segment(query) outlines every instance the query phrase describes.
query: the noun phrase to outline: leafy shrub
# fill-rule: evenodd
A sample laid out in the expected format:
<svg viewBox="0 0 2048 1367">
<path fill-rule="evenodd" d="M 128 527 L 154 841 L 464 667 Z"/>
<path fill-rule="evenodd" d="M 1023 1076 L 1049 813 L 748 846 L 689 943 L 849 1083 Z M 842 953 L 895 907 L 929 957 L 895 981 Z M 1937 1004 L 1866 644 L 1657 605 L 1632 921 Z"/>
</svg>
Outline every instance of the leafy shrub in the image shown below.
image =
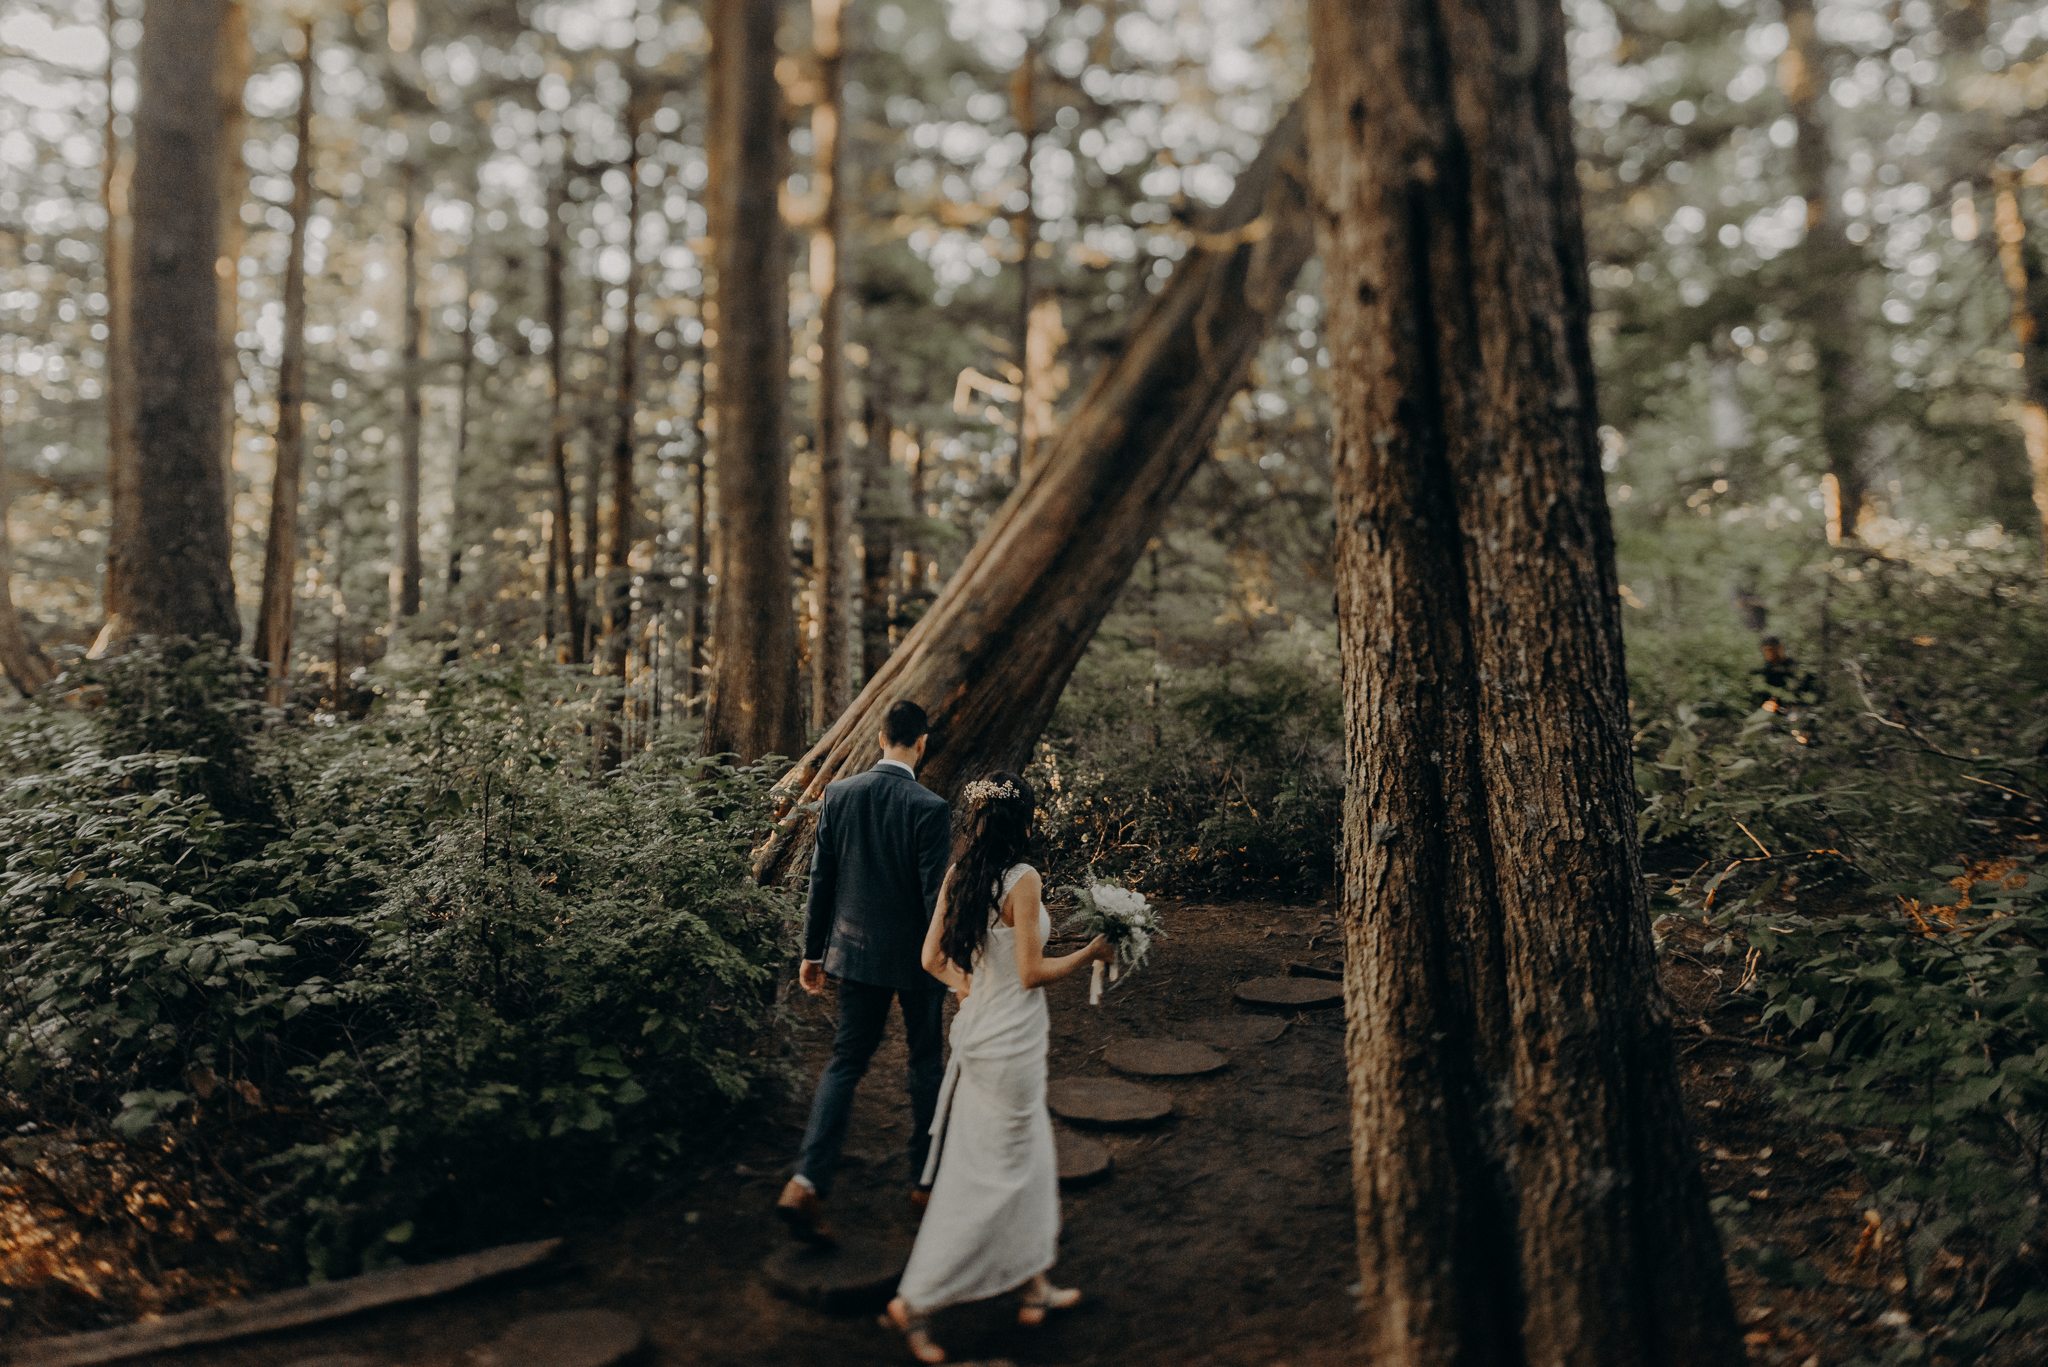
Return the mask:
<svg viewBox="0 0 2048 1367">
<path fill-rule="evenodd" d="M 498 1236 L 533 1217 L 535 1204 L 685 1150 L 717 1107 L 745 1095 L 778 1065 L 757 1043 L 772 1014 L 772 969 L 787 951 L 788 897 L 748 884 L 747 851 L 766 814 L 766 775 L 656 751 L 598 785 L 579 777 L 592 705 L 564 674 L 514 666 L 392 678 L 368 721 L 256 732 L 241 728 L 235 678 L 207 682 L 186 658 L 143 657 L 102 675 L 108 706 L 89 721 L 38 715 L 8 737 L 18 776 L 0 790 L 0 1064 L 20 1109 L 137 1138 L 227 1104 L 256 1105 L 290 1132 L 272 1163 L 269 1207 L 317 1277 Z M 220 700 L 207 724 L 167 737 L 159 686 Z M 228 759 L 274 778 L 262 786 L 222 780 Z M 142 736 L 197 745 L 119 753 Z M 232 816 L 214 798 L 224 791 L 246 804 Z"/>
<path fill-rule="evenodd" d="M 1922 1293 L 1935 1255 L 1958 1246 L 1976 1255 L 1977 1295 L 1947 1294 L 1956 1349 L 2022 1323 L 2048 1321 L 2048 1296 L 2034 1255 L 2048 1224 L 2048 975 L 2048 917 L 2039 901 L 2048 881 L 2022 861 L 2006 860 L 1997 873 L 1962 892 L 1948 882 L 1921 882 L 1884 912 L 1819 918 L 1746 910 L 1777 890 L 1771 879 L 1728 918 L 1755 954 L 1764 1028 L 1784 1029 L 1795 1052 L 1754 1066 L 1759 1079 L 1776 1080 L 1781 1101 L 1852 1141 L 1851 1156 L 1867 1177 L 1882 1217 L 1905 1228 L 1908 1272 L 1916 1293 Z M 1967 884 L 1959 867 L 1933 870 Z"/>
<path fill-rule="evenodd" d="M 1943 1359 L 1965 1362 L 2003 1336 L 2048 1324 L 2048 1269 L 2040 1255 L 2048 1225 L 2048 976 L 2047 879 L 2034 871 L 2041 801 L 2048 792 L 2048 635 L 2043 578 L 2035 568 L 1959 553 L 1935 567 L 1876 557 L 1835 557 L 1812 573 L 1818 629 L 1793 643 L 1811 673 L 1736 681 L 1722 663 L 1707 669 L 1693 698 L 1657 715 L 1638 710 L 1636 769 L 1649 857 L 1679 870 L 1697 864 L 1726 936 L 1715 947 L 1746 956 L 1746 978 L 1761 1004 L 1759 1029 L 1782 1033 L 1792 1052 L 1755 1066 L 1789 1111 L 1834 1134 L 1870 1184 L 1871 1203 L 1890 1228 L 1903 1230 L 1910 1283 L 1923 1311 L 1944 1320 Z M 1789 1261 L 1780 1271 L 1794 1281 L 1819 1274 Z M 1787 895 L 1793 869 L 1810 882 L 1796 900 Z M 1825 895 L 1811 895 L 1813 873 L 1828 872 Z"/>
<path fill-rule="evenodd" d="M 1078 878 L 1084 870 L 1173 893 L 1317 892 L 1333 879 L 1341 805 L 1338 699 L 1334 678 L 1313 659 L 1264 659 L 1179 673 L 1162 665 L 1103 671 L 1071 690 L 1030 774 L 1040 791 L 1049 858 L 1061 877 Z"/>
</svg>

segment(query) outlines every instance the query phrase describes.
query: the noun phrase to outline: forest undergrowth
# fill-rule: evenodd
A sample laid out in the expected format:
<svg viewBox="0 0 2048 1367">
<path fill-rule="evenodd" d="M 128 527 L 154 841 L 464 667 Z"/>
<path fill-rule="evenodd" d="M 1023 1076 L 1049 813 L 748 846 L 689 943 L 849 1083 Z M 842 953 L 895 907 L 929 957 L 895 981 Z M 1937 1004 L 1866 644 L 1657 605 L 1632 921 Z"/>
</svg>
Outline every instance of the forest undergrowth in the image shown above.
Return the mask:
<svg viewBox="0 0 2048 1367">
<path fill-rule="evenodd" d="M 0 798 L 0 1044 L 5 1081 L 0 1202 L 9 1223 L 0 1323 L 39 1328 L 108 1322 L 269 1285 L 427 1258 L 551 1227 L 565 1209 L 611 1200 L 620 1178 L 678 1165 L 790 1080 L 777 995 L 796 910 L 791 893 L 751 886 L 746 856 L 769 819 L 773 761 L 745 769 L 694 758 L 683 727 L 600 782 L 590 775 L 604 696 L 589 676 L 516 660 L 386 667 L 368 676 L 377 699 L 365 718 L 267 713 L 247 662 L 187 643 L 86 665 L 4 729 L 9 782 Z M 2040 814 L 2048 751 L 2041 576 L 2000 561 L 1927 567 L 1878 555 L 1797 568 L 1772 583 L 1778 632 L 1764 650 L 1753 617 L 1726 628 L 1633 623 L 1633 719 L 1645 854 L 1664 942 L 1703 964 L 1735 1013 L 1680 1020 L 1680 1030 L 1735 1030 L 1781 1123 L 1823 1147 L 1936 1333 L 1902 1338 L 1890 1360 L 1988 1361 L 2048 1321 L 2041 1199 L 2048 1190 L 2048 916 Z M 1105 637 L 1077 678 L 1038 751 L 1045 859 L 1056 880 L 1092 872 L 1172 894 L 1299 897 L 1328 886 L 1341 791 L 1337 680 L 1325 639 L 1295 629 L 1221 661 L 1182 662 Z M 1833 1276 L 1827 1257 L 1774 1243 L 1739 1195 L 1718 1205 L 1738 1265 L 1793 1289 Z"/>
</svg>

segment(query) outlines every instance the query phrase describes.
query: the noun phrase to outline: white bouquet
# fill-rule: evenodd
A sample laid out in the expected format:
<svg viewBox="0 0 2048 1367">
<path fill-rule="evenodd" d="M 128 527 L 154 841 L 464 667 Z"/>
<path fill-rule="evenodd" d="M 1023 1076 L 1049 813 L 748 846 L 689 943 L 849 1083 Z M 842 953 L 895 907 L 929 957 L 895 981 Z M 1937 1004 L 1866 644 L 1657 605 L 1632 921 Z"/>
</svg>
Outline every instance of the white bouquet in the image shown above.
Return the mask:
<svg viewBox="0 0 2048 1367">
<path fill-rule="evenodd" d="M 1142 894 L 1114 883 L 1098 882 L 1091 876 L 1085 885 L 1070 888 L 1080 907 L 1064 924 L 1064 929 L 1106 938 L 1115 952 L 1115 961 L 1108 965 L 1098 959 L 1092 966 L 1089 1004 L 1099 1006 L 1103 990 L 1106 966 L 1108 981 L 1115 982 L 1121 974 L 1133 971 L 1146 961 L 1153 939 L 1166 937 L 1157 915 Z"/>
</svg>

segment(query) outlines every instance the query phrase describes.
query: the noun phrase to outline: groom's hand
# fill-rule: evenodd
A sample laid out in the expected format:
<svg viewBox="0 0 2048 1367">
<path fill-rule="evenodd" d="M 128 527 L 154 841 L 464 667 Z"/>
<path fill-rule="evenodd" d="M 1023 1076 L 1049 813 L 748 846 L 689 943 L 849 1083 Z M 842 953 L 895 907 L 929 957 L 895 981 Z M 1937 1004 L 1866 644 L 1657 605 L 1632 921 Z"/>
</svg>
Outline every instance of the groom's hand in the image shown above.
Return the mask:
<svg viewBox="0 0 2048 1367">
<path fill-rule="evenodd" d="M 798 978 L 799 985 L 808 994 L 814 996 L 822 995 L 825 987 L 825 977 L 821 962 L 806 960 L 801 963 Z"/>
</svg>

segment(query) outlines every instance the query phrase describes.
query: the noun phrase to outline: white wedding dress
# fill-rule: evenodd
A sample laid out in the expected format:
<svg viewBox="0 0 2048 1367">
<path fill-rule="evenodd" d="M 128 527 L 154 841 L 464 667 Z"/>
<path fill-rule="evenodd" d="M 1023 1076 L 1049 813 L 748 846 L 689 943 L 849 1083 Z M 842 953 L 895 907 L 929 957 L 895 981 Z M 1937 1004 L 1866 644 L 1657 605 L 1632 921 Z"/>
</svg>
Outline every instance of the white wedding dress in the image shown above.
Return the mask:
<svg viewBox="0 0 2048 1367">
<path fill-rule="evenodd" d="M 933 1185 L 930 1200 L 898 1291 L 913 1314 L 1001 1294 L 1048 1270 L 1055 1263 L 1060 1221 L 1056 1150 L 1046 1099 L 1049 1025 L 1043 989 L 1024 990 L 1018 976 L 1014 937 L 1034 933 L 1041 948 L 1050 935 L 1050 919 L 1041 903 L 1035 916 L 1019 915 L 1016 929 L 1003 926 L 997 913 L 973 970 L 971 990 L 950 1031 L 952 1051 L 932 1129 L 933 1141 L 922 1181 Z M 1030 866 L 1019 863 L 1005 874 L 1001 891 L 1004 898 Z"/>
</svg>

